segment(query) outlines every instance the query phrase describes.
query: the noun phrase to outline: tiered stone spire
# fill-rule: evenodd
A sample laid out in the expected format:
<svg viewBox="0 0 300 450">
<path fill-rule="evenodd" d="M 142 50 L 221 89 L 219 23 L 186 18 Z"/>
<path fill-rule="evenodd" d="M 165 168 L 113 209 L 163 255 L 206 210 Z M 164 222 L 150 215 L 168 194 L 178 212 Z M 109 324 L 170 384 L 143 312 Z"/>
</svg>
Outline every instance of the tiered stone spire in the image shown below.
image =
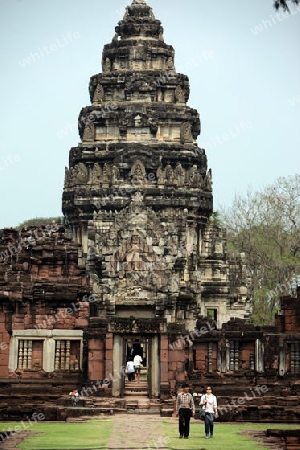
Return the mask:
<svg viewBox="0 0 300 450">
<path fill-rule="evenodd" d="M 120 188 L 126 188 L 122 200 L 123 206 L 130 202 L 131 194 L 137 187 L 134 182 L 137 170 L 142 174 L 143 182 L 139 189 L 143 187 L 146 203 L 158 207 L 162 200 L 176 192 L 177 202 L 182 197 L 181 204 L 201 217 L 205 222 L 212 211 L 211 173 L 207 171 L 207 162 L 204 150 L 197 148 L 196 139 L 200 132 L 200 122 L 198 112 L 185 105 L 189 97 L 189 83 L 188 76 L 176 73 L 174 62 L 174 48 L 163 41 L 163 29 L 160 21 L 156 19 L 150 7 L 143 1 L 135 0 L 127 8 L 123 20 L 119 21 L 113 41 L 104 47 L 102 61 L 102 73 L 91 77 L 89 89 L 92 105 L 82 109 L 79 118 L 79 133 L 83 143 L 70 151 L 70 167 L 66 171 L 65 190 L 63 200 L 63 210 L 73 227 L 86 226 L 88 220 L 93 219 L 93 213 L 102 200 L 102 209 L 108 202 L 103 200 Z M 150 198 L 146 193 L 155 187 L 157 192 Z M 120 209 L 120 201 L 114 202 L 109 207 Z M 80 188 L 80 195 L 73 195 Z"/>
<path fill-rule="evenodd" d="M 186 105 L 189 98 L 189 81 L 187 76 L 176 72 L 173 47 L 165 43 L 161 24 L 145 1 L 134 0 L 117 26 L 111 43 L 104 46 L 102 58 L 102 72 L 91 77 L 89 88 L 91 105 L 82 109 L 79 116 L 79 132 L 82 142 L 70 151 L 70 165 L 66 172 L 63 200 L 63 212 L 76 240 L 82 245 L 83 262 L 91 276 L 93 293 L 98 299 L 99 317 L 119 316 L 118 307 L 129 317 L 132 307 L 146 308 L 151 317 L 165 317 L 169 322 L 186 318 L 186 325 L 193 329 L 197 315 L 200 311 L 201 295 L 207 274 L 212 274 L 210 258 L 214 259 L 214 270 L 222 281 L 222 293 L 224 305 L 228 303 L 229 282 L 224 261 L 224 236 L 208 219 L 212 213 L 213 204 L 211 171 L 207 167 L 205 151 L 197 146 L 197 138 L 200 133 L 199 112 Z M 214 282 L 210 277 L 207 283 L 211 291 Z M 203 262 L 201 279 L 199 267 L 201 257 Z M 220 287 L 214 286 L 216 295 Z"/>
</svg>

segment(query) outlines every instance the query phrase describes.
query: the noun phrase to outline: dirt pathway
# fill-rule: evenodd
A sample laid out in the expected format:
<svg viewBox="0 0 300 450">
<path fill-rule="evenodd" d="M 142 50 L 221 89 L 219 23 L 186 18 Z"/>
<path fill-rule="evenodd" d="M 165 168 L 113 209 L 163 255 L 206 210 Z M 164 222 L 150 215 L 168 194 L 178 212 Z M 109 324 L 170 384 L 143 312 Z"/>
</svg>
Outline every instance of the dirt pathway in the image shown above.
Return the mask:
<svg viewBox="0 0 300 450">
<path fill-rule="evenodd" d="M 162 418 L 156 415 L 152 415 L 124 414 L 120 415 L 115 415 L 114 420 L 112 433 L 108 445 L 107 450 L 125 450 L 136 449 L 140 450 L 145 449 L 149 450 L 156 449 L 168 449 L 168 438 L 164 436 L 162 424 Z"/>
</svg>

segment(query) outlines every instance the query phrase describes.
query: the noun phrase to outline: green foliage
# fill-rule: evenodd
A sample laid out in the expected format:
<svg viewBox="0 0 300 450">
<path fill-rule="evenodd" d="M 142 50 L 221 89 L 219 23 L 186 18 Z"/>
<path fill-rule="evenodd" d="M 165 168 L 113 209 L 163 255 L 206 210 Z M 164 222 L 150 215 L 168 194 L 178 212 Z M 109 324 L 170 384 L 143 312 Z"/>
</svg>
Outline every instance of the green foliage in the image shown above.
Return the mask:
<svg viewBox="0 0 300 450">
<path fill-rule="evenodd" d="M 52 223 L 63 224 L 64 218 L 62 217 L 47 217 L 49 218 L 41 217 L 35 217 L 37 218 L 30 219 L 23 222 L 17 226 L 17 229 L 21 230 L 22 228 L 29 227 L 38 227 L 47 225 Z"/>
<path fill-rule="evenodd" d="M 289 1 L 291 5 L 292 4 L 298 5 L 300 2 L 300 0 L 275 0 L 274 2 L 274 6 L 276 10 L 283 9 L 283 11 L 285 11 L 290 12 L 289 5 Z"/>
<path fill-rule="evenodd" d="M 272 324 L 274 320 L 274 315 L 277 309 L 280 295 L 289 294 L 291 279 L 300 272 L 300 176 L 296 174 L 292 177 L 281 177 L 273 184 L 258 192 L 253 192 L 249 189 L 245 198 L 237 195 L 229 209 L 223 210 L 221 214 L 223 222 L 228 231 L 228 253 L 245 253 L 250 275 L 253 281 L 254 293 L 254 310 L 253 319 L 255 324 L 260 325 Z"/>
</svg>

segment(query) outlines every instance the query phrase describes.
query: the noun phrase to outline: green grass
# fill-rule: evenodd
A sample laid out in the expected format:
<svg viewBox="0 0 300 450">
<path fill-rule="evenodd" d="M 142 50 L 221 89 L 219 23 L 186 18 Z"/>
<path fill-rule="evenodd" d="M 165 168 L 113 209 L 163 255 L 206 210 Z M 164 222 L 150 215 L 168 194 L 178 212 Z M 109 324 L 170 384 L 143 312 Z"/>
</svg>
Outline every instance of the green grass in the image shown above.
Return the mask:
<svg viewBox="0 0 300 450">
<path fill-rule="evenodd" d="M 73 450 L 96 449 L 105 449 L 111 432 L 112 424 L 112 419 L 102 418 L 100 419 L 92 419 L 84 422 L 70 423 L 61 422 L 57 423 L 53 422 L 44 422 L 34 423 L 27 430 L 38 434 L 34 434 L 18 444 L 16 448 L 24 450 Z M 6 430 L 10 427 L 14 430 L 16 425 L 20 425 L 20 423 L 0 423 L 0 431 Z"/>
<path fill-rule="evenodd" d="M 198 423 L 191 422 L 190 432 L 190 436 L 188 440 L 183 439 L 179 439 L 178 424 L 173 421 L 168 420 L 164 420 L 163 424 L 165 436 L 169 438 L 168 443 L 169 448 L 175 450 L 258 450 L 262 450 L 262 449 L 262 443 L 240 433 L 246 430 L 264 430 L 272 428 L 279 429 L 293 429 L 300 428 L 300 426 L 296 424 L 254 424 L 250 423 L 246 424 L 233 424 L 215 423 L 213 439 L 205 439 L 204 426 L 204 422 Z M 263 447 L 266 450 L 271 450 L 267 447 Z"/>
<path fill-rule="evenodd" d="M 42 422 L 34 423 L 27 429 L 37 434 L 33 434 L 18 444 L 16 448 L 24 450 L 77 450 L 106 449 L 112 429 L 113 418 L 100 417 L 82 422 L 73 423 L 59 422 Z M 164 433 L 167 440 L 169 449 L 176 450 L 262 450 L 262 444 L 248 436 L 243 435 L 242 432 L 246 430 L 266 430 L 267 428 L 284 429 L 300 429 L 300 425 L 294 424 L 259 424 L 249 423 L 236 424 L 216 423 L 214 432 L 215 436 L 213 439 L 205 439 L 204 434 L 204 426 L 203 422 L 191 422 L 190 438 L 186 440 L 178 438 L 178 420 L 173 418 L 167 419 L 162 419 Z M 0 431 L 10 428 L 14 430 L 16 426 L 20 426 L 20 422 L 12 423 L 1 422 L 0 425 Z M 145 426 L 147 426 L 147 421 L 145 417 Z M 267 447 L 263 447 L 266 450 L 271 450 Z M 132 421 L 132 416 L 127 419 Z"/>
</svg>

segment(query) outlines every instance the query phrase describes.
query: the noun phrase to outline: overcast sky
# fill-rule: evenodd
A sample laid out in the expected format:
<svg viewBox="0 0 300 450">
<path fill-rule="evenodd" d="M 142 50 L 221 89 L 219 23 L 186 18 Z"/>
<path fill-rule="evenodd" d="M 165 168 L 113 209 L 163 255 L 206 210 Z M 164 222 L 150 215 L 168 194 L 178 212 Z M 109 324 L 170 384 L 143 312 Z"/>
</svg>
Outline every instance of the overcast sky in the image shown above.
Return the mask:
<svg viewBox="0 0 300 450">
<path fill-rule="evenodd" d="M 189 105 L 199 111 L 202 124 L 202 132 L 198 139 L 199 146 L 206 149 L 208 164 L 213 173 L 214 208 L 230 205 L 236 192 L 243 194 L 249 185 L 255 190 L 274 182 L 278 177 L 299 174 L 300 124 L 300 7 L 291 6 L 291 14 L 276 14 L 271 0 L 148 0 L 157 19 L 163 22 L 165 42 L 175 47 L 175 63 L 177 71 L 189 75 L 191 91 Z M 111 41 L 116 26 L 130 0 L 0 0 L 0 29 L 2 50 L 0 94 L 1 102 L 0 167 L 1 204 L 0 215 L 0 228 L 17 225 L 25 220 L 37 217 L 61 216 L 61 202 L 65 169 L 70 148 L 78 145 L 77 118 L 82 107 L 90 104 L 88 91 L 89 77 L 101 71 L 101 58 L 103 46 Z"/>
</svg>

